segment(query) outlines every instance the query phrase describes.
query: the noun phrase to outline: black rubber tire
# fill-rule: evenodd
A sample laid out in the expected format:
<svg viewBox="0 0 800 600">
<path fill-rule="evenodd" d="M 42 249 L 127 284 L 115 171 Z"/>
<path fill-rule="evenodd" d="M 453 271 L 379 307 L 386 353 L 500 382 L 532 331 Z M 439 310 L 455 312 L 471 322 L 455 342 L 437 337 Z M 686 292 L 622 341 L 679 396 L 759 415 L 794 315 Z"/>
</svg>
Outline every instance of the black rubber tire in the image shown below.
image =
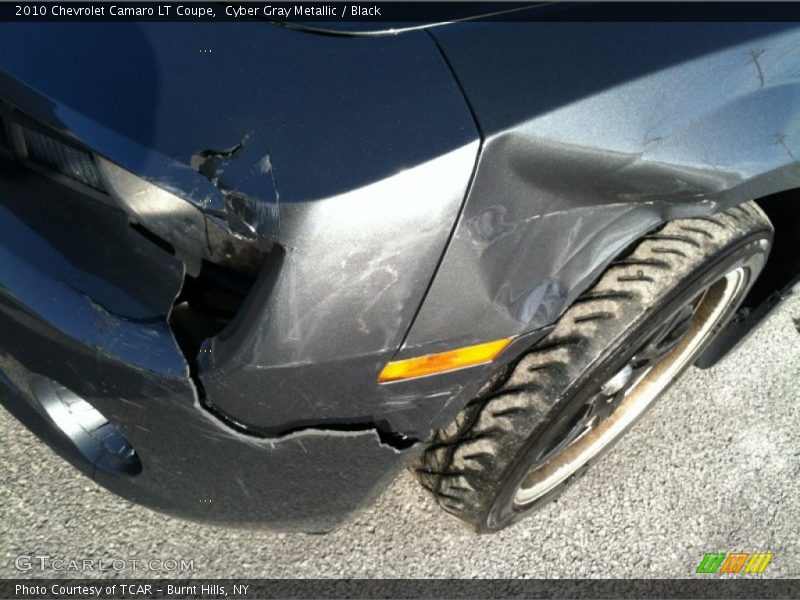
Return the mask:
<svg viewBox="0 0 800 600">
<path fill-rule="evenodd" d="M 637 340 L 644 339 L 664 316 L 730 270 L 732 266 L 746 261 L 749 278 L 741 293 L 732 301 L 725 319 L 733 313 L 765 263 L 774 230 L 766 216 L 754 203 L 747 203 L 706 218 L 674 220 L 641 239 L 609 267 L 599 280 L 562 315 L 554 329 L 508 368 L 490 389 L 466 406 L 450 425 L 436 432 L 430 444 L 412 467 L 420 483 L 432 493 L 441 507 L 480 533 L 503 529 L 558 495 L 575 476 L 523 509 L 513 505 L 514 494 L 548 435 L 562 419 L 572 418 L 581 390 L 615 372 L 633 350 Z"/>
</svg>

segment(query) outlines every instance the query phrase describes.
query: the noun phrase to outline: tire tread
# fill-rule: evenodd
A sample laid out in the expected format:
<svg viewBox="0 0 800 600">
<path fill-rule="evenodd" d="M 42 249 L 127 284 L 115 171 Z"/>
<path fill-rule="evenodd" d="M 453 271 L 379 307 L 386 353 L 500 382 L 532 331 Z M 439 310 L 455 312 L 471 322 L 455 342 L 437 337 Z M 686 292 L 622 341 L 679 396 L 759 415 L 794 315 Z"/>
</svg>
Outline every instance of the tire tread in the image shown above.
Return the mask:
<svg viewBox="0 0 800 600">
<path fill-rule="evenodd" d="M 486 515 L 504 474 L 528 439 L 536 434 L 548 413 L 564 393 L 601 355 L 606 348 L 623 334 L 663 292 L 685 277 L 702 258 L 734 241 L 741 232 L 771 226 L 763 212 L 753 202 L 707 217 L 673 220 L 641 238 L 627 255 L 612 262 L 603 275 L 566 310 L 550 333 L 522 355 L 500 381 L 465 407 L 449 426 L 436 431 L 430 444 L 420 455 L 412 469 L 422 485 L 429 490 L 444 509 L 477 530 L 483 530 Z"/>
</svg>

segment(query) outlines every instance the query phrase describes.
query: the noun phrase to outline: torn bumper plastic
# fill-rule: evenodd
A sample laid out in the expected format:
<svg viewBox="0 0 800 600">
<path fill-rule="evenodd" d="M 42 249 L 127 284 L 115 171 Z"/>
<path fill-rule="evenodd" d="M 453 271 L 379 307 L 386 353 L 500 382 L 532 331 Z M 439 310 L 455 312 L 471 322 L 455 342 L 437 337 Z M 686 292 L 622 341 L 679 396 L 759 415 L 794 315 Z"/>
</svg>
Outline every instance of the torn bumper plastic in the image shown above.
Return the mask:
<svg viewBox="0 0 800 600">
<path fill-rule="evenodd" d="M 313 430 L 260 439 L 233 430 L 200 406 L 183 357 L 167 325 L 166 316 L 179 289 L 183 273 L 182 264 L 130 228 L 122 212 L 92 201 L 39 175 L 2 161 L 2 192 L 0 261 L 0 329 L 4 343 L 0 352 L 0 397 L 7 408 L 86 474 L 115 491 L 148 506 L 192 518 L 237 523 L 263 523 L 274 527 L 320 531 L 329 529 L 379 491 L 409 458 L 410 448 L 399 449 L 382 440 L 377 431 L 366 426 L 354 431 Z M 105 437 L 93 445 L 79 439 L 75 429 L 92 429 L 97 423 L 86 426 L 87 411 L 80 401 L 94 408 L 87 416 L 96 421 L 104 417 L 128 444 L 127 449 L 110 447 L 114 440 Z M 52 412 L 53 393 L 61 394 L 65 406 L 83 412 L 83 423 Z M 128 468 L 122 459 L 134 457 L 141 468 Z M 141 281 L 149 281 L 146 295 L 141 294 Z"/>
<path fill-rule="evenodd" d="M 0 27 L 0 254 L 0 400 L 24 423 L 98 483 L 144 505 L 189 517 L 232 523 L 261 523 L 277 529 L 328 530 L 371 499 L 411 459 L 419 442 L 450 419 L 490 374 L 485 365 L 421 381 L 380 384 L 377 375 L 402 344 L 455 224 L 476 159 L 479 138 L 464 98 L 432 40 L 424 33 L 388 39 L 346 41 L 297 33 L 255 23 L 188 28 L 116 23 L 88 35 L 83 24 L 44 25 L 24 58 L 1 49 L 23 43 L 28 27 Z M 226 42 L 212 57 L 175 50 L 194 44 L 198 32 Z M 140 57 L 136 69 L 121 69 L 105 49 L 114 46 Z M 38 154 L 25 128 L 35 131 L 50 154 Z M 68 63 L 58 60 L 65 45 L 75 51 Z M 324 90 L 323 113 L 315 89 Z M 263 56 L 284 57 L 267 65 Z"/>
</svg>

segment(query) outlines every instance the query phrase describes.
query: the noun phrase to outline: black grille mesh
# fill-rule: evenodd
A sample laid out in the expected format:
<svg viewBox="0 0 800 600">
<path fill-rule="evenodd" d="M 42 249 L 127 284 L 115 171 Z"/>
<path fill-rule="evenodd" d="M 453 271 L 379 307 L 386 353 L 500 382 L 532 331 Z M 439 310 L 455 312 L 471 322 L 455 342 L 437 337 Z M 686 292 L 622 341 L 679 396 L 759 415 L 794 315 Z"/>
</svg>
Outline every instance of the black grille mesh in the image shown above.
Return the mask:
<svg viewBox="0 0 800 600">
<path fill-rule="evenodd" d="M 70 146 L 45 135 L 25 128 L 25 136 L 27 151 L 29 159 L 97 190 L 103 190 L 103 186 L 93 159 L 89 153 Z"/>
</svg>

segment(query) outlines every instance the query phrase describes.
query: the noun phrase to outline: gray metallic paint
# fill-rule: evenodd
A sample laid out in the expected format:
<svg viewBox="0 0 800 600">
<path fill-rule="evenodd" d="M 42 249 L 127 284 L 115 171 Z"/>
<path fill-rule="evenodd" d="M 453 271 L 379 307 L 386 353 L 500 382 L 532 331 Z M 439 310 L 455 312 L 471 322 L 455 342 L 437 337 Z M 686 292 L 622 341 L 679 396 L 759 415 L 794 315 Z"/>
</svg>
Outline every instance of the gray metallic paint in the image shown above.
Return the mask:
<svg viewBox="0 0 800 600">
<path fill-rule="evenodd" d="M 265 24 L 48 24 L 0 25 L 0 97 L 143 179 L 184 200 L 195 225 L 209 219 L 221 230 L 276 247 L 232 325 L 207 342 L 199 358 L 199 381 L 190 379 L 187 361 L 168 332 L 167 317 L 187 266 L 131 232 L 124 213 L 90 208 L 79 195 L 17 175 L 3 175 L 0 253 L 7 268 L 0 282 L 0 333 L 21 342 L 0 351 L 0 384 L 5 405 L 75 464 L 109 488 L 150 506 L 195 518 L 317 531 L 331 528 L 367 501 L 409 460 L 434 428 L 442 426 L 498 372 L 536 340 L 621 250 L 646 231 L 673 217 L 709 214 L 725 206 L 798 186 L 800 34 L 788 24 L 457 24 L 390 37 L 329 37 L 275 28 Z M 33 407 L 30 374 L 52 378 L 82 394 L 120 427 L 141 455 L 144 469 L 136 478 L 105 474 L 88 466 Z M 494 364 L 380 386 L 376 377 L 388 360 L 518 335 Z M 72 228 L 55 226 L 29 206 L 55 205 L 65 197 L 108 227 L 98 249 L 106 258 L 92 261 L 91 232 L 78 244 Z M 206 158 L 226 155 L 211 177 L 198 166 Z M 242 195 L 235 205 L 226 201 L 232 190 Z"/>
<path fill-rule="evenodd" d="M 800 38 L 792 24 L 691 23 L 479 23 L 432 29 L 466 93 L 485 139 L 474 182 L 454 236 L 426 300 L 398 356 L 404 357 L 532 331 L 553 322 L 622 250 L 641 235 L 669 219 L 710 214 L 731 205 L 798 186 L 800 171 L 794 156 L 800 155 Z"/>
<path fill-rule="evenodd" d="M 204 209 L 208 218 L 218 218 L 225 202 L 211 183 L 188 167 L 192 157 L 204 149 L 223 150 L 245 140 L 245 151 L 227 165 L 221 178 L 237 191 L 245 181 L 250 196 L 280 207 L 264 214 L 281 222 L 262 226 L 260 235 L 285 249 L 279 274 L 267 295 L 256 298 L 231 330 L 212 341 L 202 357 L 201 374 L 210 403 L 233 420 L 258 430 L 275 433 L 312 423 L 389 421 L 390 428 L 413 435 L 438 407 L 415 400 L 404 403 L 376 384 L 377 372 L 396 350 L 421 301 L 451 231 L 473 169 L 478 146 L 478 134 L 461 93 L 433 41 L 423 32 L 381 39 L 345 39 L 311 36 L 258 23 L 202 25 L 126 24 L 83 25 L 45 24 L 5 26 L 4 44 L 12 47 L 35 35 L 42 41 L 25 53 L 3 53 L 4 96 L 38 120 L 68 133 L 120 166 Z M 265 157 L 272 167 L 258 188 L 253 188 L 251 173 L 258 173 Z M 115 67 L 131 53 L 139 57 L 129 73 Z M 88 74 L 98 78 L 89 92 L 74 83 Z M 382 416 L 380 396 L 401 405 Z M 454 389 L 437 382 L 430 394 Z M 55 50 L 58 44 L 74 49 L 68 56 Z M 205 45 L 215 47 L 211 56 L 196 51 Z M 306 90 L 325 90 L 324 98 Z M 224 105 L 227 118 L 215 116 Z M 275 277 L 266 269 L 263 278 Z"/>
</svg>

